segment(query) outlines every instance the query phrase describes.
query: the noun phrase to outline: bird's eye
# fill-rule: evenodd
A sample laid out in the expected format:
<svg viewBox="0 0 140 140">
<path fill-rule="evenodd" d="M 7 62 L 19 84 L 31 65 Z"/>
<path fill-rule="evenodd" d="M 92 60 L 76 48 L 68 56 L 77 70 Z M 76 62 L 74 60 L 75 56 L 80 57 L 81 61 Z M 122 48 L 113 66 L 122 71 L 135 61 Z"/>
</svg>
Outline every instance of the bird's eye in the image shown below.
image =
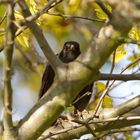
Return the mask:
<svg viewBox="0 0 140 140">
<path fill-rule="evenodd" d="M 70 44 L 66 44 L 66 50 L 70 50 L 71 46 Z"/>
<path fill-rule="evenodd" d="M 79 50 L 79 46 L 76 46 L 76 50 Z"/>
</svg>

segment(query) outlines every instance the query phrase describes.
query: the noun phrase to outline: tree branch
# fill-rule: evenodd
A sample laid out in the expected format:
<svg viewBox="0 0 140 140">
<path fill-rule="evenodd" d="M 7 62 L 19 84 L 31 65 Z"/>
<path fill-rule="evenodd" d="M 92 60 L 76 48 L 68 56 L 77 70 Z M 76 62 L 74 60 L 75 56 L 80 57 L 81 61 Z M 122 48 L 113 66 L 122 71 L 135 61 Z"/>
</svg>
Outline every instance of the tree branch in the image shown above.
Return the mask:
<svg viewBox="0 0 140 140">
<path fill-rule="evenodd" d="M 83 135 L 88 134 L 91 132 L 84 126 L 79 126 L 75 127 L 71 127 L 74 129 L 66 129 L 65 127 L 61 133 L 60 128 L 56 129 L 53 130 L 55 131 L 51 131 L 52 129 L 49 131 L 43 136 L 38 140 L 47 140 L 58 139 L 65 140 L 78 139 Z M 120 118 L 116 119 L 115 117 L 115 121 L 106 122 L 108 121 L 104 120 L 104 123 L 100 122 L 102 123 L 96 123 L 96 120 L 94 123 L 90 123 L 89 125 L 94 132 L 109 131 L 113 129 L 119 129 L 123 127 L 127 127 L 133 125 L 139 124 L 140 122 L 140 118 L 138 117 L 134 117 L 131 119 L 124 118 L 118 119 Z M 55 132 L 57 132 L 56 136 L 55 133 Z"/>
<path fill-rule="evenodd" d="M 40 16 L 46 12 L 48 12 L 48 10 L 49 10 L 55 6 L 63 1 L 64 0 L 58 0 L 60 1 L 54 0 L 50 0 L 41 10 L 34 15 L 29 15 L 31 16 L 27 15 L 29 16 L 25 18 L 25 20 L 20 24 L 22 25 L 26 24 L 27 21 L 30 22 L 34 21 L 40 17 Z"/>
<path fill-rule="evenodd" d="M 104 109 L 104 110 L 100 115 L 101 118 L 107 119 L 108 118 L 121 116 L 125 114 L 138 107 L 139 105 L 140 107 L 140 95 L 138 96 L 134 97 L 136 98 L 131 99 L 124 103 L 123 103 L 120 105 L 116 107 L 114 107 L 108 110 L 109 109 Z"/>
<path fill-rule="evenodd" d="M 17 36 L 23 32 L 27 27 L 26 25 L 26 21 L 31 22 L 35 21 L 35 20 L 41 16 L 41 15 L 49 10 L 63 1 L 64 0 L 58 0 L 60 1 L 54 0 L 50 0 L 41 10 L 34 15 L 31 15 L 26 18 L 25 19 L 25 20 L 21 22 L 20 27 L 17 31 L 16 33 L 16 37 Z"/>
<path fill-rule="evenodd" d="M 45 97 L 40 100 L 30 111 L 19 125 L 19 130 L 20 140 L 27 138 L 26 139 L 26 140 L 35 139 L 40 136 L 40 134 L 50 126 L 64 110 L 66 106 L 68 106 L 76 97 L 79 91 L 85 86 L 89 84 L 94 80 L 97 80 L 98 76 L 98 71 L 101 66 L 102 66 L 114 49 L 122 42 L 116 41 L 113 43 L 112 38 L 110 38 L 114 32 L 114 30 L 109 26 L 107 26 L 102 29 L 100 33 L 101 37 L 100 35 L 92 45 L 75 61 L 66 65 L 68 66 L 59 69 L 59 73 L 56 77 L 52 86 L 47 92 Z M 107 36 L 103 33 L 107 31 L 109 30 L 110 34 Z M 114 39 L 116 40 L 116 37 Z M 31 128 L 34 127 L 34 129 Z"/>
<path fill-rule="evenodd" d="M 11 85 L 12 63 L 13 49 L 14 45 L 15 33 L 16 29 L 13 22 L 15 20 L 14 13 L 14 3 L 13 1 L 9 1 L 11 2 L 6 5 L 7 11 L 7 27 L 5 40 L 4 57 L 4 114 L 3 118 L 4 126 L 4 139 L 6 140 L 10 139 L 13 140 L 15 135 L 16 131 L 13 130 L 12 113 L 12 87 Z"/>
<path fill-rule="evenodd" d="M 68 15 L 57 13 L 52 13 L 48 12 L 47 14 L 49 15 L 63 17 L 61 18 L 71 19 L 69 18 L 76 19 L 81 19 L 88 20 L 94 22 L 100 22 L 104 23 L 104 20 L 99 19 L 95 18 L 97 19 L 93 18 L 80 16 Z"/>
<path fill-rule="evenodd" d="M 36 67 L 28 55 L 29 54 L 27 54 L 21 49 L 21 45 L 20 44 L 16 44 L 15 42 L 15 46 L 16 48 L 24 58 L 26 63 L 28 64 L 28 66 L 30 69 L 31 70 L 34 72 L 38 73 L 38 71 Z"/>
<path fill-rule="evenodd" d="M 63 64 L 61 62 L 56 56 L 53 52 L 43 34 L 42 31 L 34 21 L 31 21 L 31 22 L 27 20 L 29 16 L 30 17 L 31 16 L 31 12 L 30 12 L 28 7 L 25 1 L 24 0 L 20 1 L 22 0 L 18 1 L 18 3 L 20 6 L 22 10 L 23 15 L 25 19 L 25 22 L 30 29 L 34 35 L 40 46 L 44 54 L 48 60 L 55 71 L 56 71 L 56 67 L 58 67 L 61 65 L 59 64 Z M 54 3 L 54 0 L 53 1 Z"/>
<path fill-rule="evenodd" d="M 130 1 L 122 0 L 121 3 L 119 1 L 115 0 L 111 1 L 113 0 L 100 0 L 103 2 L 107 3 L 113 7 L 113 11 L 115 10 L 121 14 L 122 15 L 128 18 L 129 19 L 130 19 L 135 23 L 139 21 L 140 19 L 140 14 L 139 7 L 137 7 L 137 6 L 139 2 L 137 4 L 137 1 Z M 120 21 L 120 22 L 118 21 L 119 24 L 121 24 L 119 23 L 123 21 Z"/>
<path fill-rule="evenodd" d="M 140 74 L 112 74 L 100 73 L 99 80 L 120 80 L 124 81 L 135 80 L 140 80 Z"/>
<path fill-rule="evenodd" d="M 112 14 L 105 6 L 100 0 L 96 0 L 96 2 L 107 15 L 110 20 L 112 18 Z"/>
<path fill-rule="evenodd" d="M 3 4 L 7 4 L 11 2 L 10 0 L 0 0 L 0 5 Z"/>
<path fill-rule="evenodd" d="M 138 124 L 140 123 L 140 117 L 138 116 L 127 117 L 127 112 L 139 106 L 140 106 L 140 96 L 138 96 L 116 107 L 112 108 L 106 108 L 99 114 L 99 118 L 94 119 L 96 120 L 87 121 L 85 120 L 80 122 L 86 123 L 88 123 L 91 129 L 95 131 L 93 132 L 98 132 L 110 130 L 120 128 L 129 126 L 133 125 Z M 61 130 L 58 128 L 53 129 L 51 128 L 44 133 L 46 134 L 39 139 L 42 140 L 50 140 L 54 138 L 55 139 L 59 139 L 63 140 L 68 139 L 68 140 L 76 138 L 80 138 L 80 136 L 91 132 L 83 125 L 73 126 L 72 127 L 72 123 L 70 128 L 70 125 L 71 124 L 65 124 L 66 127 Z M 92 112 L 91 110 L 90 115 L 93 116 L 93 111 Z M 73 122 L 77 122 L 79 121 L 75 121 Z M 121 115 L 126 115 L 124 116 Z M 57 132 L 56 134 L 54 133 Z M 88 118 L 87 120 L 89 120 Z M 68 123 L 67 121 L 66 123 Z M 81 124 L 83 123 L 79 123 Z M 67 127 L 68 125 L 69 127 Z M 57 129 L 59 130 L 56 130 Z"/>
<path fill-rule="evenodd" d="M 131 128 L 127 129 L 115 130 L 111 130 L 103 134 L 102 134 L 95 138 L 91 138 L 87 140 L 94 140 L 103 139 L 105 137 L 115 133 L 126 133 L 130 132 L 130 133 L 134 131 L 140 131 L 140 129 L 138 128 Z"/>
<path fill-rule="evenodd" d="M 120 34 L 117 33 L 111 25 L 107 25 L 100 30 L 99 34 L 91 44 L 75 61 L 68 64 L 63 67 L 59 67 L 58 72 L 55 77 L 53 84 L 51 87 L 42 99 L 32 108 L 19 125 L 19 134 L 20 140 L 25 140 L 23 139 L 29 140 L 36 139 L 52 124 L 71 102 L 75 99 L 80 90 L 87 85 L 88 85 L 93 81 L 98 79 L 98 72 L 101 67 L 106 61 L 110 55 L 118 46 L 124 42 L 124 38 L 120 38 Z M 118 29 L 122 35 L 126 35 L 132 26 L 129 22 L 128 26 L 126 26 L 125 30 L 122 30 L 122 31 Z M 124 20 L 125 21 L 126 21 L 121 15 L 119 18 Z M 100 129 L 105 127 L 100 125 Z M 32 30 L 35 30 L 30 27 L 30 26 L 28 22 L 27 23 Z M 83 131 L 82 129 L 80 133 L 82 135 Z M 95 126 L 92 126 L 94 131 Z M 26 10 L 23 12 L 26 12 L 27 8 Z M 90 132 L 88 131 L 86 130 L 86 132 Z M 22 4 L 21 7 L 23 7 Z"/>
</svg>

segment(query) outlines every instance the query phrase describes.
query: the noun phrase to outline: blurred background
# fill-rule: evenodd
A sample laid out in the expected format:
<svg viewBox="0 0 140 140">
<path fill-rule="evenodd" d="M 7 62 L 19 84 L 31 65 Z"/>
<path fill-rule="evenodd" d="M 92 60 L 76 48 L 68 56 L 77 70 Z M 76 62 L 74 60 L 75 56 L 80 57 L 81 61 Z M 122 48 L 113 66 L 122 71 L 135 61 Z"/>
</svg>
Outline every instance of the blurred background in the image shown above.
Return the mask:
<svg viewBox="0 0 140 140">
<path fill-rule="evenodd" d="M 98 5 L 90 0 L 66 0 L 56 6 L 47 12 L 41 15 L 36 21 L 42 30 L 46 38 L 52 49 L 56 54 L 59 53 L 62 48 L 65 41 L 73 40 L 79 42 L 81 47 L 81 51 L 87 48 L 92 40 L 104 24 L 107 19 L 107 16 L 101 9 Z M 20 27 L 17 31 L 17 36 L 16 38 L 13 59 L 12 86 L 13 90 L 13 119 L 16 121 L 22 119 L 36 102 L 37 102 L 38 98 L 38 93 L 40 88 L 41 80 L 42 75 L 47 62 L 47 60 L 44 55 L 30 31 L 26 29 L 22 32 L 20 32 Z M 112 54 L 106 63 L 101 69 L 100 72 L 109 73 L 113 68 L 113 72 L 118 74 L 130 64 L 134 61 L 139 58 L 140 54 L 140 46 L 133 44 L 126 44 L 119 46 L 115 53 L 115 61 Z M 130 81 L 124 82 L 120 81 L 116 81 L 107 96 L 105 97 L 103 107 L 110 107 L 115 106 L 135 96 L 140 95 L 140 81 Z M 99 98 L 102 92 L 106 88 L 106 84 L 108 81 L 97 81 L 94 86 L 93 91 L 95 102 L 88 109 L 94 109 Z M 33 14 L 40 11 L 47 2 L 46 0 L 26 0 L 29 6 L 32 13 Z M 3 59 L 4 55 L 2 50 L 0 53 L 0 113 L 2 118 L 2 110 L 3 102 L 2 104 L 3 92 Z M 0 25 L 0 48 L 3 48 L 6 22 L 6 18 Z M 139 73 L 140 66 L 138 61 L 123 72 L 126 74 Z M 139 27 L 137 26 L 132 28 L 128 36 L 128 37 L 139 41 L 140 37 L 139 31 Z M 22 21 L 23 18 L 20 11 L 19 7 L 16 7 L 15 15 L 17 22 Z M 0 20 L 5 16 L 6 10 L 4 6 L 0 5 L 1 12 L 0 13 Z M 108 10 L 112 11 L 111 7 L 107 5 Z M 110 84 L 113 81 L 109 81 Z"/>
</svg>

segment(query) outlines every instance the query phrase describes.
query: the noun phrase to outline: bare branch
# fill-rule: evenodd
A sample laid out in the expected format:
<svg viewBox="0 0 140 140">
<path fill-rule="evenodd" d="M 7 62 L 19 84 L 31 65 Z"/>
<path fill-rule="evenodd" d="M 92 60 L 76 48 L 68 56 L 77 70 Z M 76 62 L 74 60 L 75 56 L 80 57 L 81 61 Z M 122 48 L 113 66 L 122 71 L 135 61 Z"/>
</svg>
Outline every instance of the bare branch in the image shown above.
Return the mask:
<svg viewBox="0 0 140 140">
<path fill-rule="evenodd" d="M 125 67 L 121 72 L 122 73 L 133 65 L 139 61 L 140 61 L 140 57 L 137 58 Z"/>
<path fill-rule="evenodd" d="M 7 4 L 11 2 L 10 0 L 0 0 L 0 5 L 3 4 Z"/>
<path fill-rule="evenodd" d="M 15 46 L 20 53 L 24 58 L 30 69 L 34 72 L 38 73 L 37 67 L 36 67 L 35 63 L 33 63 L 29 56 L 21 49 L 21 45 L 20 47 L 18 43 L 18 46 L 15 42 Z"/>
<path fill-rule="evenodd" d="M 140 107 L 140 95 L 138 96 L 134 97 L 136 98 L 131 99 L 124 103 L 123 103 L 120 105 L 116 107 L 112 108 L 108 110 L 109 109 L 106 110 L 105 108 L 104 110 L 101 114 L 100 117 L 105 119 L 113 117 L 121 116 L 125 114 L 138 107 L 139 105 Z"/>
<path fill-rule="evenodd" d="M 112 14 L 105 6 L 100 0 L 96 0 L 96 2 L 107 15 L 109 19 L 111 19 L 113 15 Z"/>
<path fill-rule="evenodd" d="M 139 2 L 137 4 L 137 1 L 122 0 L 121 3 L 119 1 L 115 0 L 111 1 L 113 0 L 102 0 L 100 1 L 105 2 L 109 4 L 113 7 L 113 11 L 115 10 L 122 14 L 124 16 L 130 19 L 134 22 L 136 23 L 137 22 L 140 20 L 140 14 L 139 7 L 137 7 L 137 6 Z M 127 21 L 126 23 L 128 24 Z"/>
<path fill-rule="evenodd" d="M 81 19 L 88 20 L 94 22 L 103 22 L 104 24 L 104 20 L 91 18 L 87 17 L 80 16 L 68 15 L 57 13 L 59 14 L 55 13 L 52 13 L 48 12 L 47 14 L 54 16 L 59 16 L 63 18 L 69 18 L 67 19 L 71 18 L 76 19 Z"/>
<path fill-rule="evenodd" d="M 18 1 L 18 3 L 20 6 L 21 7 L 24 18 L 26 18 L 25 21 L 27 25 L 30 29 L 34 35 L 40 46 L 43 52 L 50 63 L 55 71 L 56 71 L 56 67 L 58 67 L 61 65 L 59 64 L 63 64 L 61 62 L 56 56 L 53 52 L 43 34 L 42 31 L 34 21 L 31 22 L 30 19 L 28 22 L 28 17 L 32 16 L 31 15 L 31 12 L 30 12 L 28 7 L 25 1 L 23 0 L 22 1 Z M 54 3 L 54 0 L 53 1 Z"/>
<path fill-rule="evenodd" d="M 126 133 L 136 131 L 140 131 L 140 129 L 138 128 L 131 128 L 127 129 L 115 130 L 111 130 L 105 133 L 106 134 L 101 134 L 101 135 L 95 138 L 87 139 L 90 140 L 95 140 L 102 139 L 106 136 L 108 136 L 115 133 Z"/>
<path fill-rule="evenodd" d="M 7 15 L 7 12 L 5 12 L 5 13 L 1 19 L 0 22 L 0 26 L 2 24 L 5 19 Z"/>
<path fill-rule="evenodd" d="M 140 74 L 109 74 L 101 73 L 99 79 L 100 80 L 119 80 L 123 81 L 136 80 L 140 80 Z"/>
<path fill-rule="evenodd" d="M 126 39 L 126 43 L 130 43 L 140 45 L 140 41 L 131 39 L 129 38 L 130 39 Z"/>
<path fill-rule="evenodd" d="M 115 81 L 114 79 L 111 84 L 107 86 L 107 87 L 103 92 L 96 106 L 94 116 L 93 114 L 93 118 L 97 116 L 96 115 L 99 111 L 100 108 L 102 104 L 102 102 L 105 96 L 111 88 Z M 123 69 L 120 74 L 121 74 L 131 66 L 140 60 L 139 59 L 138 57 L 136 60 L 132 62 L 128 65 L 127 64 L 126 68 Z"/>
<path fill-rule="evenodd" d="M 40 140 L 51 140 L 49 139 L 54 138 L 58 139 L 59 138 L 63 140 L 68 139 L 78 138 L 82 135 L 89 133 L 90 133 L 89 129 L 86 128 L 84 124 L 87 123 L 88 123 L 91 129 L 95 131 L 93 132 L 98 132 L 105 131 L 128 126 L 134 125 L 140 122 L 140 116 L 135 116 L 127 117 L 127 112 L 139 106 L 140 106 L 140 96 L 138 96 L 116 107 L 108 109 L 104 109 L 102 113 L 100 115 L 99 113 L 99 118 L 97 118 L 94 120 L 92 120 L 90 118 L 86 120 L 82 121 L 84 120 L 78 121 L 80 120 L 74 120 L 72 121 L 81 125 L 68 127 L 65 127 L 65 129 L 60 130 L 60 128 L 58 128 L 59 130 L 54 129 L 47 130 L 46 135 L 41 138 Z M 92 118 L 93 111 L 90 112 L 90 117 Z M 68 124 L 64 126 L 70 126 L 70 124 Z M 126 113 L 126 116 L 122 116 L 121 118 L 121 115 L 125 115 Z M 91 120 L 89 121 L 89 119 Z M 106 115 L 107 114 L 109 115 Z"/>
<path fill-rule="evenodd" d="M 25 18 L 25 20 L 20 24 L 24 25 L 27 21 L 30 22 L 34 21 L 42 15 L 43 13 L 48 12 L 48 10 L 54 7 L 63 1 L 64 0 L 58 0 L 60 1 L 54 0 L 50 0 L 41 10 L 34 15 L 27 15 L 29 16 Z"/>
<path fill-rule="evenodd" d="M 14 19 L 15 21 L 14 12 L 14 5 L 13 1 L 10 1 L 10 3 L 6 5 L 7 11 L 7 27 L 5 40 L 4 53 L 4 114 L 3 118 L 4 122 L 4 139 L 6 140 L 10 139 L 13 140 L 14 136 L 16 132 L 15 130 L 15 133 L 13 129 L 12 114 L 12 88 L 11 83 L 12 65 L 13 49 L 14 45 L 15 33 L 16 29 L 13 23 Z"/>
<path fill-rule="evenodd" d="M 41 16 L 42 14 L 46 12 L 50 9 L 62 2 L 64 0 L 58 0 L 60 1 L 54 0 L 50 0 L 41 10 L 34 15 L 31 15 L 25 18 L 25 20 L 20 23 L 21 28 L 20 26 L 19 30 L 17 30 L 16 35 L 17 36 L 22 33 L 26 28 L 27 30 L 26 21 L 31 22 L 35 21 L 35 20 Z"/>
<path fill-rule="evenodd" d="M 125 127 L 129 126 L 134 125 L 140 122 L 140 117 L 127 117 L 129 118 L 123 117 L 119 117 L 121 118 L 112 118 L 112 122 L 111 120 L 106 120 L 108 119 L 101 121 L 94 121 L 90 123 L 89 124 L 93 131 L 94 129 L 94 132 L 109 131 L 113 129 Z M 39 140 L 49 140 L 56 139 L 67 140 L 65 139 L 69 140 L 74 139 L 78 138 L 77 139 L 81 137 L 82 135 L 90 133 L 88 129 L 84 126 L 80 125 L 81 126 L 75 126 L 74 128 L 74 126 L 70 128 L 67 128 L 60 130 L 60 128 L 56 129 L 50 129 L 50 131 L 48 130 L 46 135 L 42 136 Z"/>
<path fill-rule="evenodd" d="M 115 61 L 116 53 L 116 49 L 113 53 L 112 64 L 110 72 L 110 76 L 112 74 L 115 67 Z M 106 84 L 106 87 L 108 87 L 109 83 L 109 79 Z"/>
</svg>

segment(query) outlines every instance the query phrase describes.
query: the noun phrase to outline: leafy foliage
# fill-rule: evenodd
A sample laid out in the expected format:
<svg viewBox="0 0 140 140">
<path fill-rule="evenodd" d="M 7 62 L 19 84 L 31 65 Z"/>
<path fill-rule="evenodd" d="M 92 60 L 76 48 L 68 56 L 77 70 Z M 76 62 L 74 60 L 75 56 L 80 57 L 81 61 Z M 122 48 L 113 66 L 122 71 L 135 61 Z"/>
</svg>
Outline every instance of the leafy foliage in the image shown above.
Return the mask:
<svg viewBox="0 0 140 140">
<path fill-rule="evenodd" d="M 116 63 L 122 60 L 127 54 L 126 47 L 125 49 L 126 44 L 123 44 L 119 46 L 116 51 L 115 58 L 115 63 Z"/>
</svg>

